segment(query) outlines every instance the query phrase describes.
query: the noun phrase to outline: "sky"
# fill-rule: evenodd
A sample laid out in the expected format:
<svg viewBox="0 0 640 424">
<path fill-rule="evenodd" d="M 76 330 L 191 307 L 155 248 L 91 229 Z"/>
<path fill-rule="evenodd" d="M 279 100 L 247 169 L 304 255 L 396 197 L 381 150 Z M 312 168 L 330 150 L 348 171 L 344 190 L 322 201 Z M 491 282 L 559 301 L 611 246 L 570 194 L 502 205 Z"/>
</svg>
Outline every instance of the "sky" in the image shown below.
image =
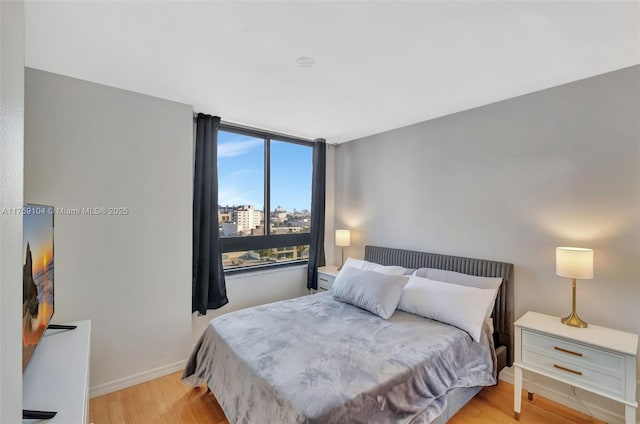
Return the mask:
<svg viewBox="0 0 640 424">
<path fill-rule="evenodd" d="M 230 205 L 252 204 L 259 210 L 264 210 L 264 141 L 259 138 L 221 131 L 218 135 L 218 170 L 219 196 L 218 203 L 223 206 Z M 271 209 L 273 210 L 279 205 L 288 211 L 311 209 L 312 147 L 271 140 Z"/>
</svg>

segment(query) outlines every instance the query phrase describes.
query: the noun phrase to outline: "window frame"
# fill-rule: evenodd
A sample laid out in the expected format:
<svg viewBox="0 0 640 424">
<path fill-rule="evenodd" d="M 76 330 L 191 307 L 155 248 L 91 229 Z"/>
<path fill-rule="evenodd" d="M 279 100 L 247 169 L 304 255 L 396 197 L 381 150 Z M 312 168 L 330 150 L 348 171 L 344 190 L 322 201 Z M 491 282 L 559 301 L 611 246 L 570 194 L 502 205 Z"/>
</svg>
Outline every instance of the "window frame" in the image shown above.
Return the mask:
<svg viewBox="0 0 640 424">
<path fill-rule="evenodd" d="M 310 245 L 311 233 L 271 234 L 271 206 L 270 202 L 271 192 L 270 182 L 271 141 L 284 142 L 301 145 L 314 148 L 315 142 L 305 140 L 281 134 L 225 123 L 221 123 L 218 128 L 218 132 L 222 131 L 264 139 L 264 224 L 265 234 L 257 236 L 231 237 L 220 237 L 221 249 L 221 254 L 230 252 L 266 249 L 275 249 L 283 247 Z M 291 261 L 227 269 L 224 270 L 225 274 L 231 274 L 255 271 L 259 269 L 282 267 L 309 263 L 307 258 Z M 312 205 L 313 203 L 313 186 L 312 191 Z M 221 222 L 217 222 L 218 227 Z"/>
</svg>

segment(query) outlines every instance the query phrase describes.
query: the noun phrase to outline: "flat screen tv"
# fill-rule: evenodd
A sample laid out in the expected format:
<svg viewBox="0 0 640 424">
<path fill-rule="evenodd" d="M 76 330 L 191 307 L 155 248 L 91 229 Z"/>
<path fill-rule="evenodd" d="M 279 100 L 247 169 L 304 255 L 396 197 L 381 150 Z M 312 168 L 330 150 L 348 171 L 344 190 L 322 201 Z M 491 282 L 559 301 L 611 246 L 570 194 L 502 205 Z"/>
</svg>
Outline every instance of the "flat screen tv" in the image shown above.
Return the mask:
<svg viewBox="0 0 640 424">
<path fill-rule="evenodd" d="M 28 204 L 24 206 L 23 217 L 23 320 L 22 329 L 23 347 L 22 364 L 24 372 L 54 313 L 54 208 L 50 206 Z"/>
</svg>

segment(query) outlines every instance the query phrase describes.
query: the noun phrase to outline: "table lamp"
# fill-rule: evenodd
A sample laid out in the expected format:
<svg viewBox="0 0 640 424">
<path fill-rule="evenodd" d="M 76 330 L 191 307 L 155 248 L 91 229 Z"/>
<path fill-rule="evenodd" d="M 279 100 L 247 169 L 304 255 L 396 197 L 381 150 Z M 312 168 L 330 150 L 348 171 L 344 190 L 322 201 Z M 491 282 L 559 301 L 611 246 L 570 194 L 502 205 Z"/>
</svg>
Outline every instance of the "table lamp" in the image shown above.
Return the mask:
<svg viewBox="0 0 640 424">
<path fill-rule="evenodd" d="M 350 246 L 350 230 L 335 230 L 335 245 L 341 247 L 342 258 L 340 268 L 339 266 L 338 271 L 343 267 L 344 263 L 344 246 Z"/>
<path fill-rule="evenodd" d="M 588 323 L 580 319 L 576 312 L 576 279 L 593 279 L 593 250 L 588 248 L 566 247 L 556 247 L 556 273 L 558 276 L 567 277 L 572 279 L 572 313 L 568 316 L 560 320 L 563 324 L 575 327 L 586 328 Z"/>
</svg>

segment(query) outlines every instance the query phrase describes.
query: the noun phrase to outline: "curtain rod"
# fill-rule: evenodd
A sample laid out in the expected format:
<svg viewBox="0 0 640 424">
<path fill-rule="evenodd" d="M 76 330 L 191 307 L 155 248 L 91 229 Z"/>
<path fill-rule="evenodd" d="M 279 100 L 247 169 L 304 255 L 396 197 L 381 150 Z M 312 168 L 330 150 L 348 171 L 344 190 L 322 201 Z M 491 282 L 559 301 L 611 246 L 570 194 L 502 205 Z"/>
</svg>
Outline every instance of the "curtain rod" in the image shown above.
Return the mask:
<svg viewBox="0 0 640 424">
<path fill-rule="evenodd" d="M 277 136 L 280 136 L 284 138 L 296 139 L 313 143 L 322 138 L 316 139 L 311 139 L 311 138 L 294 135 L 287 134 L 258 127 L 254 127 L 247 125 L 229 121 L 224 120 L 220 120 L 221 125 L 226 125 L 240 129 L 244 129 L 249 131 L 264 132 Z M 193 112 L 193 118 L 195 122 L 199 113 Z"/>
</svg>

